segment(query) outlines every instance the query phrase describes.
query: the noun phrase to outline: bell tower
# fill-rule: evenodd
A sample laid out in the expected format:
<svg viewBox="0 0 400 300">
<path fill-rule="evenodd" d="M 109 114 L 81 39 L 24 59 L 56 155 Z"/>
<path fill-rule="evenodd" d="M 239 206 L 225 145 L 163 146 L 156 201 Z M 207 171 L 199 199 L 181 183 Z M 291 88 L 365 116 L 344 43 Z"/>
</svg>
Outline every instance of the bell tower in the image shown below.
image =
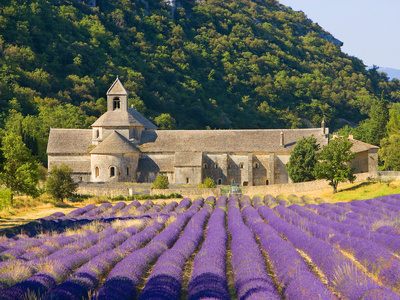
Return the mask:
<svg viewBox="0 0 400 300">
<path fill-rule="evenodd" d="M 128 111 L 128 98 L 129 94 L 126 90 L 117 76 L 117 78 L 107 92 L 107 110 L 108 112 L 113 111 Z"/>
</svg>

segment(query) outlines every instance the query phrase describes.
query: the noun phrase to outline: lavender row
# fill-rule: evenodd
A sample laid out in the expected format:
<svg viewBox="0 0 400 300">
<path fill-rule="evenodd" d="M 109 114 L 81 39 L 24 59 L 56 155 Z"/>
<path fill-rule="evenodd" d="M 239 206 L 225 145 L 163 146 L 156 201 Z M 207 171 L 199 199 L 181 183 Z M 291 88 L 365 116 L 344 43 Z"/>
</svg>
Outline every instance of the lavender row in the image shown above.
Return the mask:
<svg viewBox="0 0 400 300">
<path fill-rule="evenodd" d="M 237 197 L 232 197 L 229 199 L 228 222 L 228 228 L 232 237 L 231 245 L 232 253 L 232 262 L 235 286 L 236 292 L 238 299 L 247 299 L 251 294 L 251 299 L 281 299 L 270 276 L 267 273 L 264 259 L 253 234 L 245 224 L 243 220 L 241 212 L 239 208 L 239 202 Z"/>
<path fill-rule="evenodd" d="M 399 296 L 393 292 L 382 287 L 373 281 L 361 271 L 355 267 L 351 261 L 345 257 L 339 250 L 323 241 L 307 234 L 297 227 L 288 223 L 276 215 L 273 210 L 265 206 L 261 206 L 258 210 L 260 214 L 268 223 L 272 227 L 288 240 L 294 247 L 304 252 L 310 257 L 312 261 L 323 273 L 326 277 L 330 286 L 341 294 L 346 299 L 372 299 L 388 299 L 392 297 L 399 300 Z"/>
<path fill-rule="evenodd" d="M 186 262 L 197 248 L 203 236 L 204 232 L 203 230 L 207 220 L 209 217 L 215 203 L 215 197 L 210 197 L 206 199 L 204 207 L 200 212 L 193 216 L 186 226 L 183 233 L 173 247 L 162 254 L 154 266 L 150 276 L 142 292 L 139 296 L 139 299 L 179 299 L 181 295 L 183 269 Z"/>
<path fill-rule="evenodd" d="M 207 299 L 230 300 L 226 276 L 226 264 L 225 260 L 227 247 L 227 240 L 228 238 L 225 224 L 227 197 L 221 195 L 216 202 L 216 207 L 211 216 L 208 222 L 206 233 L 206 238 L 200 250 L 194 258 L 192 272 L 188 287 L 188 300 Z"/>
<path fill-rule="evenodd" d="M 257 235 L 260 240 L 261 248 L 268 254 L 268 258 L 271 264 L 276 277 L 275 277 L 282 292 L 283 297 L 288 300 L 313 299 L 337 299 L 326 287 L 310 270 L 308 266 L 293 246 L 281 238 L 279 234 L 271 227 L 263 221 L 258 212 L 251 206 L 251 202 L 249 198 L 244 197 L 241 202 L 243 214 L 250 229 Z"/>
<path fill-rule="evenodd" d="M 365 228 L 359 226 L 346 224 L 342 222 L 337 222 L 333 221 L 321 216 L 317 215 L 319 218 L 315 217 L 314 222 L 322 222 L 327 226 L 343 234 L 349 235 L 353 237 L 363 238 L 378 244 L 384 247 L 388 250 L 397 254 L 400 254 L 400 236 L 389 235 L 377 233 L 369 230 Z M 320 205 L 327 208 L 331 207 L 331 205 Z"/>
<path fill-rule="evenodd" d="M 9 288 L 2 292 L 2 299 L 20 299 L 26 296 L 28 292 L 39 295 L 49 290 L 62 281 L 76 268 L 80 266 L 96 256 L 106 251 L 114 248 L 119 244 L 126 240 L 135 230 L 135 228 L 127 228 L 119 232 L 119 230 L 111 226 L 101 232 L 87 237 L 78 241 L 74 247 L 67 247 L 60 250 L 47 257 L 47 264 L 51 269 L 45 268 L 38 272 L 35 268 L 35 264 L 40 262 L 38 260 L 34 260 L 28 265 L 32 268 L 27 273 L 28 277 L 31 273 L 37 273 L 25 280 Z M 69 251 L 74 253 L 68 255 Z M 76 251 L 82 249 L 82 251 Z"/>
<path fill-rule="evenodd" d="M 317 225 L 308 221 L 309 220 L 317 220 L 321 218 L 314 213 L 302 207 L 293 204 L 289 209 L 282 207 L 277 208 L 281 217 L 287 220 L 290 219 L 295 225 L 304 229 L 309 229 L 309 231 L 312 235 L 323 239 L 333 246 L 337 245 L 343 250 L 353 255 L 359 262 L 365 266 L 367 270 L 377 276 L 381 282 L 390 287 L 397 288 L 400 284 L 400 260 L 398 259 L 388 251 L 382 247 L 372 242 L 359 238 L 355 238 L 344 235 L 329 228 L 320 223 Z M 300 215 L 298 215 L 290 210 L 296 211 Z"/>
<path fill-rule="evenodd" d="M 172 246 L 178 238 L 180 233 L 189 220 L 200 210 L 203 200 L 195 200 L 189 210 L 177 215 L 176 220 L 171 223 L 166 229 L 152 239 L 148 245 L 141 249 L 135 251 L 116 264 L 109 274 L 105 282 L 92 297 L 94 299 L 131 299 L 136 297 L 136 287 L 140 282 L 143 275 L 149 267 L 161 254 Z"/>
<path fill-rule="evenodd" d="M 165 224 L 170 217 L 167 214 L 154 220 L 145 228 L 141 231 L 142 227 L 137 228 L 137 233 L 135 233 L 119 246 L 111 250 L 105 252 L 95 257 L 74 272 L 70 278 L 52 290 L 42 298 L 46 299 L 87 299 L 89 294 L 99 286 L 101 278 L 105 277 L 114 266 L 128 255 L 144 246 L 149 242 L 164 228 Z"/>
</svg>

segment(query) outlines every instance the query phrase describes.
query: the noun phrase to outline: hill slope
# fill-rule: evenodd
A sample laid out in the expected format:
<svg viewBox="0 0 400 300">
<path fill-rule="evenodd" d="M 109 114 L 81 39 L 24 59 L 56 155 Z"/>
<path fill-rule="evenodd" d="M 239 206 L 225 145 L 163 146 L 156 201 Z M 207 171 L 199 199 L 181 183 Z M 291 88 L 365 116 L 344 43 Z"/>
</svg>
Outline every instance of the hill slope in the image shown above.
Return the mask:
<svg viewBox="0 0 400 300">
<path fill-rule="evenodd" d="M 177 5 L 172 18 L 170 8 L 163 1 L 151 0 L 147 2 L 98 0 L 96 9 L 74 0 L 21 0 L 15 1 L 7 0 L 0 3 L 0 90 L 1 108 L 7 117 L 10 111 L 19 114 L 19 120 L 31 115 L 54 120 L 39 122 L 39 127 L 86 127 L 105 110 L 104 94 L 118 74 L 131 95 L 131 104 L 148 117 L 153 118 L 165 112 L 176 118 L 178 128 L 290 128 L 319 125 L 323 118 L 331 128 L 340 125 L 335 121 L 342 119 L 357 122 L 365 118 L 372 102 L 383 92 L 390 101 L 399 101 L 399 80 L 390 81 L 374 69 L 366 71 L 362 62 L 341 52 L 340 42 L 310 20 L 301 12 L 296 12 L 274 0 L 239 0 L 211 0 L 205 1 L 181 0 Z M 46 134 L 44 129 L 21 128 L 25 135 L 37 139 Z M 68 116 L 68 122 L 61 122 L 59 118 L 54 118 L 55 112 Z M 15 114 L 7 126 L 15 126 Z"/>
</svg>

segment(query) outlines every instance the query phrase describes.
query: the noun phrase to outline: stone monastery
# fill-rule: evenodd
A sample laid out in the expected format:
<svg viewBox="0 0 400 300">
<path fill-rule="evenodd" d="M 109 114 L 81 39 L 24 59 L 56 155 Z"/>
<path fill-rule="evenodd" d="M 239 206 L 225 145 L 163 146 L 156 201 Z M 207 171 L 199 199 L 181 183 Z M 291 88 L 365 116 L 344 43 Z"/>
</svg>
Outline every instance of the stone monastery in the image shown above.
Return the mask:
<svg viewBox="0 0 400 300">
<path fill-rule="evenodd" d="M 168 177 L 170 183 L 179 184 L 198 184 L 207 177 L 211 178 L 219 185 L 239 184 L 245 186 L 290 183 L 285 164 L 289 161 L 290 153 L 299 139 L 313 135 L 321 146 L 329 144 L 329 131 L 322 122 L 321 128 L 301 129 L 235 130 L 157 130 L 157 127 L 133 108 L 128 108 L 128 94 L 118 77 L 107 92 L 107 112 L 92 124 L 92 129 L 51 129 L 47 149 L 49 169 L 54 165 L 68 164 L 72 169 L 74 180 L 84 182 L 152 182 L 159 173 Z M 353 143 L 352 151 L 356 152 L 356 156 L 352 164 L 357 173 L 377 173 L 378 147 L 361 142 L 350 138 Z"/>
</svg>

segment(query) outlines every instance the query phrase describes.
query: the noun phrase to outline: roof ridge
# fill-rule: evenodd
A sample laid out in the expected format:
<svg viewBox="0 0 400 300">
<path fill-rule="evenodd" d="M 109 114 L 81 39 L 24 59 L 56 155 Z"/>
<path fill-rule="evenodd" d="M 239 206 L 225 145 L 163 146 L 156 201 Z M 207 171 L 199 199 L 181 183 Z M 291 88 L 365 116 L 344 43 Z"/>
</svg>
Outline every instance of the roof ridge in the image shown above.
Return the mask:
<svg viewBox="0 0 400 300">
<path fill-rule="evenodd" d="M 120 86 L 124 92 L 124 94 L 128 95 L 129 94 L 127 90 L 125 88 L 122 83 L 120 80 L 119 80 L 118 75 L 116 79 L 114 82 L 108 90 L 106 94 L 107 95 L 112 94 L 116 94 L 114 93 L 110 93 L 119 82 Z M 119 94 L 121 93 L 116 93 Z"/>
</svg>

